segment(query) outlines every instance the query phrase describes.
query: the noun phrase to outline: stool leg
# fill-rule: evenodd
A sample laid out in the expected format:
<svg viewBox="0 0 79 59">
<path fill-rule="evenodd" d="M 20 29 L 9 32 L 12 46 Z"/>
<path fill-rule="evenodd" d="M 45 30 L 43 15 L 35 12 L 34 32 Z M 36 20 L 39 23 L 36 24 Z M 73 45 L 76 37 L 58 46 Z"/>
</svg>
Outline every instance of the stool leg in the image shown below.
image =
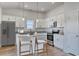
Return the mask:
<svg viewBox="0 0 79 59">
<path fill-rule="evenodd" d="M 20 41 L 19 48 L 19 56 L 21 56 L 21 43 Z"/>
<path fill-rule="evenodd" d="M 30 44 L 29 46 L 29 56 L 30 54 Z"/>
<path fill-rule="evenodd" d="M 33 56 L 33 47 L 31 43 L 31 50 Z"/>
<path fill-rule="evenodd" d="M 47 43 L 46 44 L 46 52 L 48 56 L 48 54 Z"/>
<path fill-rule="evenodd" d="M 35 55 L 39 54 L 38 53 L 38 44 L 36 42 L 35 47 Z"/>
<path fill-rule="evenodd" d="M 43 51 L 45 54 L 45 44 L 43 44 Z"/>
<path fill-rule="evenodd" d="M 38 42 L 37 45 L 37 55 L 39 55 L 38 46 Z"/>
<path fill-rule="evenodd" d="M 36 55 L 38 55 L 38 44 L 36 44 Z"/>
</svg>

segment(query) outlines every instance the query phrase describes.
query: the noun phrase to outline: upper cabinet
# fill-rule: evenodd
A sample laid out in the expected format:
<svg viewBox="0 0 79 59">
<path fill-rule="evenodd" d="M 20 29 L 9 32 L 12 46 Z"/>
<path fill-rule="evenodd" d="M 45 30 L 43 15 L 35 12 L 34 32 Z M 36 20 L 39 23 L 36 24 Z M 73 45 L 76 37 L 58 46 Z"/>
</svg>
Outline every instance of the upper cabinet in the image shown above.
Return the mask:
<svg viewBox="0 0 79 59">
<path fill-rule="evenodd" d="M 38 21 L 36 21 L 36 27 L 39 28 L 47 28 L 47 24 L 48 26 L 47 21 L 48 20 L 42 19 L 38 19 Z"/>
<path fill-rule="evenodd" d="M 64 27 L 64 14 L 61 14 L 56 17 L 57 23 L 57 27 Z"/>
<path fill-rule="evenodd" d="M 49 27 L 54 27 L 56 24 L 57 26 L 56 27 L 64 27 L 64 13 L 60 13 L 60 14 L 53 16 L 47 19 L 49 20 L 47 22 Z M 57 23 L 58 24 L 55 23 L 56 21 Z M 45 23 L 45 22 L 44 21 L 44 23 Z"/>
<path fill-rule="evenodd" d="M 2 17 L 2 21 L 15 21 L 16 23 L 16 27 L 24 27 L 24 20 L 23 22 L 22 17 L 15 16 L 3 15 Z"/>
<path fill-rule="evenodd" d="M 17 15 L 16 20 L 16 27 L 24 27 L 24 20 L 23 22 L 22 17 L 18 17 Z"/>
<path fill-rule="evenodd" d="M 2 21 L 15 21 L 15 16 L 3 15 L 2 16 Z"/>
</svg>

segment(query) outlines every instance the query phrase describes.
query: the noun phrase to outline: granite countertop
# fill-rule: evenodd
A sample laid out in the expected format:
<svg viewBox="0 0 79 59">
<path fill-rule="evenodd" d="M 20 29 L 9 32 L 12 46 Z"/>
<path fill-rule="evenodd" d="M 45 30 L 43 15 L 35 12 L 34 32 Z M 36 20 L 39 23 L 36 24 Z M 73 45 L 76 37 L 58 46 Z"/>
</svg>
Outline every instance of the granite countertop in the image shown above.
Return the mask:
<svg viewBox="0 0 79 59">
<path fill-rule="evenodd" d="M 25 31 L 22 33 L 21 33 L 17 31 L 16 34 L 34 34 L 35 32 L 40 33 L 48 33 L 45 31 Z"/>
</svg>

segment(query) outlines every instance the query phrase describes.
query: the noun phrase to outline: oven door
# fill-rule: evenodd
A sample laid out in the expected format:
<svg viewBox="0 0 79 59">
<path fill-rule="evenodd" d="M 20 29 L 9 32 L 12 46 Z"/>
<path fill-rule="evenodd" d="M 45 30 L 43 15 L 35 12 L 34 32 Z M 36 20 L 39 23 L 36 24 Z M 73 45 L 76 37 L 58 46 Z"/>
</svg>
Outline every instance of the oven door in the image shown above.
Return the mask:
<svg viewBox="0 0 79 59">
<path fill-rule="evenodd" d="M 49 45 L 53 45 L 53 34 L 47 34 L 48 43 Z"/>
</svg>

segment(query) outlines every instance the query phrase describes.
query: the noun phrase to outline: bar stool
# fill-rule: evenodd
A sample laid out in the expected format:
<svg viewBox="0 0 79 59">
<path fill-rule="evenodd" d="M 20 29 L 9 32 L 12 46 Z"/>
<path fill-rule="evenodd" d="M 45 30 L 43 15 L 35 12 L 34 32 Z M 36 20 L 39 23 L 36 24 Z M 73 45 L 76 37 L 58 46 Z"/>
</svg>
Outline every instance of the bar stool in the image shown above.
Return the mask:
<svg viewBox="0 0 79 59">
<path fill-rule="evenodd" d="M 31 38 L 29 34 L 21 34 L 17 37 L 19 37 L 19 55 L 23 55 L 21 54 L 26 53 L 28 52 L 27 56 L 28 55 L 33 54 L 32 49 L 32 42 Z M 24 46 L 27 47 L 27 46 L 29 47 L 25 49 L 29 49 L 26 51 L 22 51 L 22 47 Z M 25 55 L 26 55 L 27 54 L 25 54 Z"/>
<path fill-rule="evenodd" d="M 42 50 L 44 51 L 41 53 L 47 53 L 48 56 L 47 44 L 47 33 L 36 33 L 35 46 L 37 55 L 39 55 L 39 51 Z M 41 49 L 39 49 L 39 45 L 42 44 L 43 44 L 43 48 Z"/>
</svg>

